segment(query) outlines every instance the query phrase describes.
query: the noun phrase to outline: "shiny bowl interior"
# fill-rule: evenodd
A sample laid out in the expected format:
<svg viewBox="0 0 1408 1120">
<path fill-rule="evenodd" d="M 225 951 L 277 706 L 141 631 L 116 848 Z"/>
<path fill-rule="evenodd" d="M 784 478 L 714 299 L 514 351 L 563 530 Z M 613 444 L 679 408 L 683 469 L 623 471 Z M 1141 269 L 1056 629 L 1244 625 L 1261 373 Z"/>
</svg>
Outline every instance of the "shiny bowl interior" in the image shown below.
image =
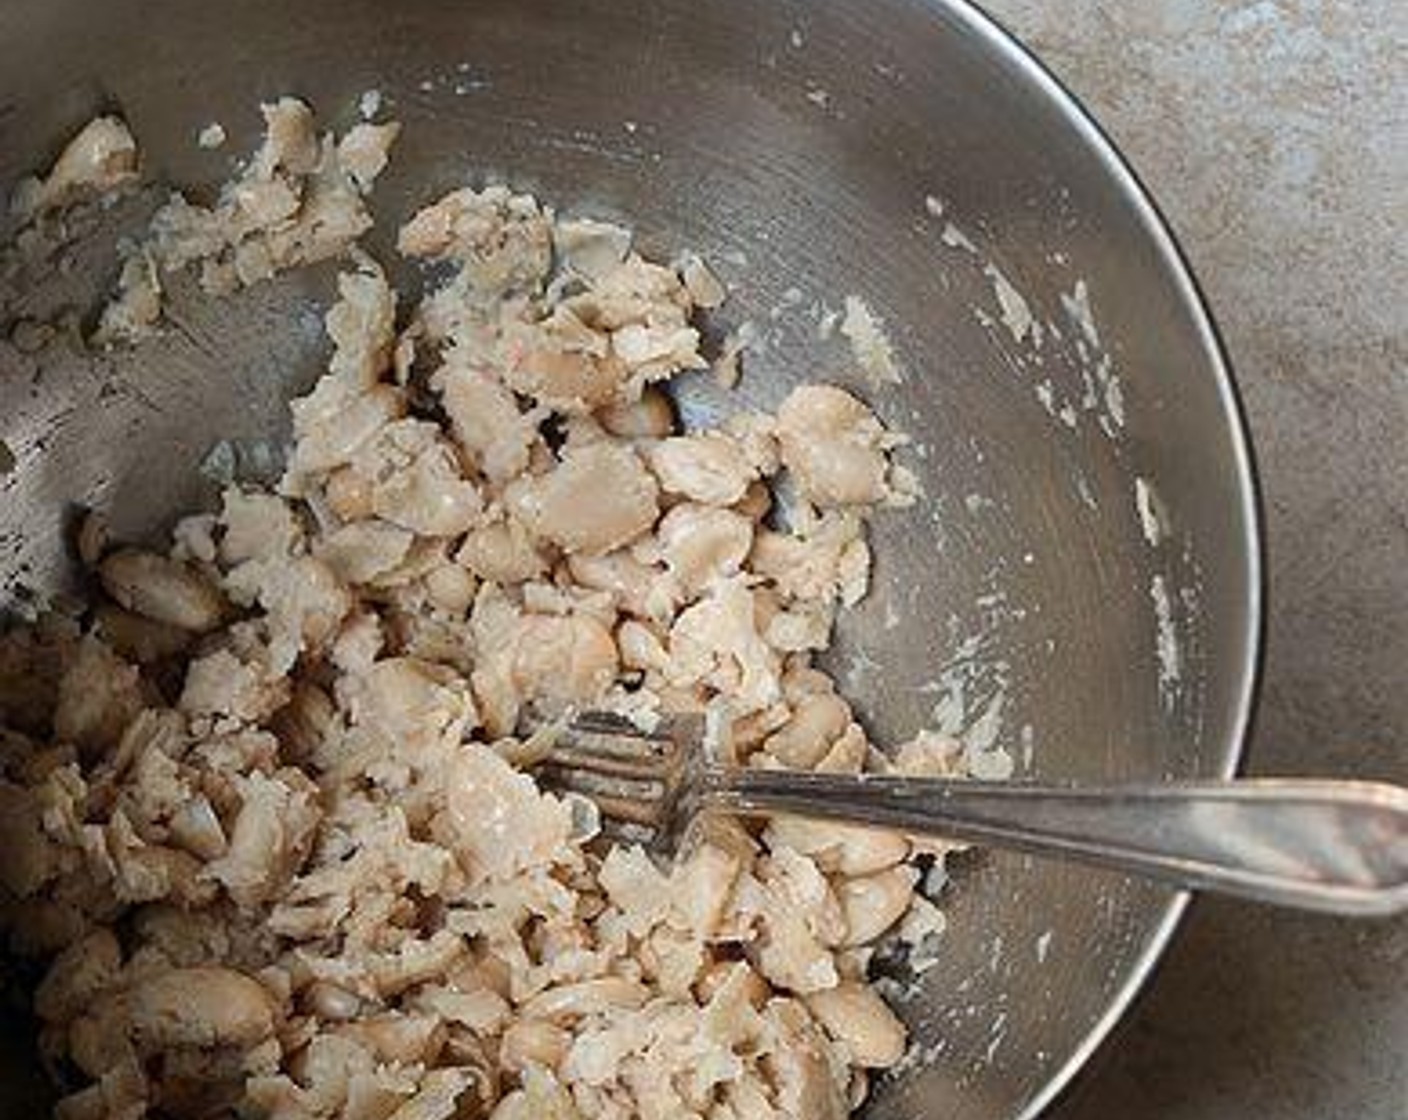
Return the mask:
<svg viewBox="0 0 1408 1120">
<path fill-rule="evenodd" d="M 375 196 L 381 226 L 370 244 L 389 260 L 388 232 L 417 203 L 465 180 L 506 179 L 569 211 L 626 219 L 655 253 L 698 249 L 735 287 L 712 332 L 751 319 L 765 330 L 739 391 L 743 403 L 775 404 L 796 381 L 826 378 L 854 386 L 915 441 L 908 459 L 928 495 L 918 514 L 880 519 L 874 592 L 844 623 L 831 661 L 877 741 L 897 740 L 936 722 L 976 723 L 1016 758 L 1019 774 L 1077 779 L 1218 776 L 1234 769 L 1248 718 L 1257 654 L 1261 586 L 1253 479 L 1229 373 L 1200 298 L 1159 216 L 1106 140 L 1047 74 L 987 19 L 958 0 L 587 0 L 568 6 L 541 0 L 246 0 L 238 5 L 162 0 L 10 0 L 0 7 L 0 186 L 52 158 L 63 138 L 100 108 L 119 107 L 142 140 L 150 179 L 216 185 L 257 135 L 256 102 L 290 91 L 308 97 L 328 123 L 350 122 L 360 93 L 375 88 L 406 131 Z M 69 584 L 68 516 L 76 503 L 111 509 L 118 534 L 141 538 L 212 495 L 195 469 L 215 441 L 277 441 L 287 433 L 284 401 L 311 383 L 326 349 L 317 318 L 333 272 L 316 268 L 224 301 L 178 299 L 177 329 L 134 353 L 90 357 L 58 345 L 38 358 L 0 340 L 0 435 L 15 462 L 0 478 L 0 598 L 11 611 Z M 1184 899 L 1114 875 L 996 853 L 968 853 L 954 868 L 943 957 L 904 1002 L 918 1057 L 877 1089 L 866 1115 L 977 1120 L 1034 1115 L 1056 1092 L 1123 1011 L 1172 931 Z M 905 374 L 898 387 L 871 388 L 835 339 L 820 339 L 816 314 L 854 292 L 885 320 Z M 100 237 L 74 250 L 75 266 L 31 295 L 32 308 L 90 307 L 112 278 L 112 241 Z M 20 1026 L 0 1056 L 0 1113 L 28 1116 L 43 1092 Z M 701 378 L 682 394 L 689 418 L 733 406 Z M 224 123 L 232 142 L 220 153 L 198 150 L 194 135 L 212 119 Z M 1005 286 L 1018 293 L 1043 334 L 1036 346 Z"/>
</svg>

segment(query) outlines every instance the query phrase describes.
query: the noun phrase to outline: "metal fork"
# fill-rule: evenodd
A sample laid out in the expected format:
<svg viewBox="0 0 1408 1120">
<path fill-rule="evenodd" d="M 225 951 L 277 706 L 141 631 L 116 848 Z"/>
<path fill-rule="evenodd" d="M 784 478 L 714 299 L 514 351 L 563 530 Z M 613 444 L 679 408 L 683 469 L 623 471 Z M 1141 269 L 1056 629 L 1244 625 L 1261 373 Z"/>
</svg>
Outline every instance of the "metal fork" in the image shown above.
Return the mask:
<svg viewBox="0 0 1408 1120">
<path fill-rule="evenodd" d="M 1082 786 L 725 768 L 707 757 L 702 716 L 669 716 L 649 733 L 613 713 L 586 712 L 540 737 L 529 763 L 547 789 L 584 795 L 598 806 L 608 836 L 643 841 L 662 857 L 673 858 L 698 815 L 713 811 L 749 817 L 789 814 L 1003 847 L 1111 868 L 1186 888 L 1212 890 L 1266 903 L 1352 915 L 1388 915 L 1408 908 L 1408 789 L 1385 784 L 1315 779 L 1262 779 Z"/>
</svg>

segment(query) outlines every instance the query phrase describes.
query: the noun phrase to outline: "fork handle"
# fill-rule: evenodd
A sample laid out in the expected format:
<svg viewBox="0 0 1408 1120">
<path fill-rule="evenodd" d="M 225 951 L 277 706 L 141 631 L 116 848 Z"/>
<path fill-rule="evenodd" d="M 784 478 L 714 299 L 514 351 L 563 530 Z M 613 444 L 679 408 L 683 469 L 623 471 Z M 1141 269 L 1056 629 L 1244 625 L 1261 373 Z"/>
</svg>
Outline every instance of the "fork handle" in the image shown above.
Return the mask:
<svg viewBox="0 0 1408 1120">
<path fill-rule="evenodd" d="M 1408 789 L 1385 784 L 1311 779 L 1254 779 L 1212 782 L 1071 787 L 781 771 L 711 769 L 700 787 L 701 805 L 744 815 L 793 814 L 1003 847 L 1103 866 L 1187 888 L 1211 890 L 1280 905 L 1352 915 L 1387 915 L 1408 908 Z"/>
</svg>

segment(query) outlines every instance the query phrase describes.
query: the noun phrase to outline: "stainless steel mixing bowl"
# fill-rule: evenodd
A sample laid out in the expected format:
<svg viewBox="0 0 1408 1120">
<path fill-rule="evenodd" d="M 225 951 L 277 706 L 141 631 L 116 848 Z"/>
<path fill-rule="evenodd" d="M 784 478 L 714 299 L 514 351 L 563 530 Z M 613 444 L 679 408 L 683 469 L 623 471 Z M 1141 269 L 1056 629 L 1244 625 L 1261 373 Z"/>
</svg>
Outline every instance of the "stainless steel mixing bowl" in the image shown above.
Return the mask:
<svg viewBox="0 0 1408 1120">
<path fill-rule="evenodd" d="M 503 176 L 564 208 L 628 218 L 656 253 L 697 248 L 736 285 L 718 328 L 749 318 L 766 329 L 766 348 L 749 358 L 742 399 L 771 404 L 799 379 L 852 381 L 917 442 L 909 459 L 928 495 L 918 514 L 880 519 L 874 594 L 843 625 L 833 663 L 878 740 L 895 740 L 937 720 L 977 717 L 1032 775 L 1095 779 L 1229 774 L 1246 732 L 1257 658 L 1260 594 L 1258 531 L 1248 450 L 1224 357 L 1187 269 L 1148 198 L 1089 118 L 1030 57 L 975 10 L 956 0 L 580 0 L 572 4 L 533 0 L 242 0 L 7 0 L 0 8 L 0 182 L 45 163 L 63 137 L 100 107 L 119 106 L 141 137 L 151 178 L 215 185 L 229 173 L 229 155 L 195 147 L 199 127 L 222 120 L 237 152 L 257 136 L 256 100 L 292 91 L 310 97 L 327 120 L 350 120 L 359 94 L 375 87 L 406 132 L 378 189 L 379 245 L 415 202 L 463 181 Z M 323 268 L 224 301 L 180 300 L 175 330 L 133 353 L 83 358 L 58 345 L 37 358 L 0 343 L 0 433 L 15 462 L 0 482 L 0 572 L 10 606 L 67 583 L 63 523 L 73 502 L 112 508 L 120 533 L 146 535 L 208 496 L 195 469 L 214 441 L 277 439 L 288 431 L 283 401 L 312 381 L 325 350 L 316 315 L 332 274 Z M 919 1057 L 875 1093 L 868 1115 L 976 1120 L 1035 1115 L 1057 1092 L 1124 1011 L 1170 936 L 1186 899 L 1114 876 L 1002 854 L 970 854 L 954 872 L 942 958 L 904 1005 Z M 820 339 L 813 305 L 835 306 L 856 292 L 886 321 L 906 374 L 901 385 L 870 391 L 835 340 Z M 111 277 L 112 243 L 98 236 L 73 250 L 74 265 L 29 298 L 33 307 L 91 304 Z M 18 1035 L 0 1073 L 9 1115 L 29 1115 L 33 1077 Z M 690 416 L 720 407 L 719 395 L 701 382 L 685 392 Z M 1039 349 L 1029 335 L 1001 275 L 1045 328 Z M 1136 478 L 1150 488 L 1151 545 L 1136 504 Z M 1096 330 L 1080 327 L 1079 293 L 1088 295 Z"/>
</svg>

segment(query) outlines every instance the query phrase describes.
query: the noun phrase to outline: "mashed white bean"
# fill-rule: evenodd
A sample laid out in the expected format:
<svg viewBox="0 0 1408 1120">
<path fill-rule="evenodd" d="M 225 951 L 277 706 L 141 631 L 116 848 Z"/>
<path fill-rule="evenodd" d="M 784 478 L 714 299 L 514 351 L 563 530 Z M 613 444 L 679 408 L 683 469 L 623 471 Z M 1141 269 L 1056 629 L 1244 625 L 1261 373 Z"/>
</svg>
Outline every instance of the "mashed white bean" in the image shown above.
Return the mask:
<svg viewBox="0 0 1408 1120">
<path fill-rule="evenodd" d="M 523 720 L 597 706 L 646 722 L 664 712 L 700 709 L 738 765 L 857 771 L 886 765 L 813 655 L 829 644 L 835 616 L 867 593 L 867 519 L 914 496 L 890 454 L 901 443 L 863 402 L 837 386 L 801 385 L 770 414 L 742 413 L 715 430 L 679 432 L 665 384 L 678 373 L 709 368 L 693 312 L 724 302 L 724 287 L 695 256 L 668 267 L 634 253 L 629 230 L 589 219 L 559 220 L 533 197 L 493 186 L 458 189 L 416 213 L 400 231 L 400 252 L 450 263 L 454 274 L 416 306 L 402 304 L 377 262 L 360 254 L 327 315 L 328 371 L 292 408 L 295 442 L 283 480 L 269 491 L 231 485 L 218 513 L 187 518 L 167 549 L 112 548 L 95 522 L 81 541 L 102 591 L 80 616 L 53 613 L 0 639 L 0 924 L 14 952 L 48 963 L 35 1003 L 46 1061 L 73 1072 L 57 1114 L 65 1119 L 259 1115 L 291 1120 L 666 1118 L 840 1120 L 865 1098 L 868 1073 L 901 1060 L 906 1029 L 866 980 L 872 952 L 901 928 L 918 938 L 938 928 L 904 836 L 786 818 L 760 828 L 719 820 L 673 868 L 597 837 L 593 814 L 545 792 L 519 766 Z M 113 343 L 160 327 L 159 272 L 192 263 L 216 293 L 348 249 L 371 221 L 365 202 L 398 126 L 359 124 L 340 140 L 316 134 L 308 107 L 287 98 L 265 108 L 268 138 L 211 209 L 175 197 L 162 211 L 102 328 Z M 32 208 L 61 204 L 84 173 L 99 190 L 135 175 L 136 149 L 121 123 L 104 117 L 25 196 Z M 954 746 L 929 734 L 904 748 L 911 772 L 951 772 Z M 789 472 L 799 501 L 774 521 L 772 482 Z M 406 382 L 428 387 L 434 410 Z"/>
</svg>

